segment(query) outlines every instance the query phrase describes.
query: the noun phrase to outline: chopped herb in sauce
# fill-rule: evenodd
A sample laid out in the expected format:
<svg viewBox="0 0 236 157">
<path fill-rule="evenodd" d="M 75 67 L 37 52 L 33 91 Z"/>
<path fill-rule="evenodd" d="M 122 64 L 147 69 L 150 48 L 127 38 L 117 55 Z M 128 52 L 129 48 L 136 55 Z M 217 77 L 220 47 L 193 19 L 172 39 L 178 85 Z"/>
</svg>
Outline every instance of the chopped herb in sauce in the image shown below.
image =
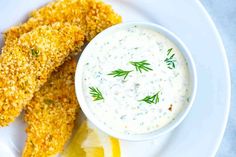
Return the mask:
<svg viewBox="0 0 236 157">
<path fill-rule="evenodd" d="M 159 95 L 160 91 L 155 94 L 156 95 L 151 96 L 147 96 L 144 98 L 138 101 L 143 101 L 149 104 L 157 104 L 159 101 Z"/>
<path fill-rule="evenodd" d="M 39 51 L 34 49 L 31 49 L 31 54 L 36 57 L 40 56 L 39 55 Z"/>
<path fill-rule="evenodd" d="M 169 56 L 171 51 L 174 49 L 172 48 L 171 48 L 167 50 L 168 54 L 167 52 L 167 56 Z"/>
<path fill-rule="evenodd" d="M 102 94 L 98 88 L 93 87 L 89 87 L 91 96 L 93 97 L 93 101 L 103 100 L 104 99 L 102 95 Z"/>
<path fill-rule="evenodd" d="M 127 77 L 130 72 L 133 72 L 131 71 L 127 71 L 120 69 L 116 69 L 118 70 L 115 70 L 108 74 L 109 75 L 113 75 L 115 77 L 120 77 L 124 76 L 124 79 Z"/>
<path fill-rule="evenodd" d="M 175 54 L 173 53 L 171 53 L 173 49 L 174 48 L 171 48 L 167 50 L 167 57 L 164 61 L 166 62 L 168 68 L 170 69 L 174 69 L 175 68 L 175 64 L 176 60 L 174 58 Z"/>
<path fill-rule="evenodd" d="M 190 98 L 188 96 L 187 101 L 188 102 L 190 102 Z"/>
<path fill-rule="evenodd" d="M 147 66 L 150 66 L 150 63 L 147 62 L 147 60 L 142 60 L 144 61 L 135 61 L 137 62 L 131 61 L 130 64 L 133 64 L 131 65 L 135 66 L 137 72 L 138 70 L 141 74 L 142 72 L 142 70 L 146 71 L 150 71 L 154 70 Z"/>
</svg>

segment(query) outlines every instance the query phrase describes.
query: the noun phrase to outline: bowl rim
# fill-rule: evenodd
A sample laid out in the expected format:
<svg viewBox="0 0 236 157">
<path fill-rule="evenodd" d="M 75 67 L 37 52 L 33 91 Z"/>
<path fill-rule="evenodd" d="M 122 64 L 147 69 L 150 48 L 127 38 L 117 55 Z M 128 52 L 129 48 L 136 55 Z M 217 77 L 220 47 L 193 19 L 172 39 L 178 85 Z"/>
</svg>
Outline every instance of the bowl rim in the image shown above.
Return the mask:
<svg viewBox="0 0 236 157">
<path fill-rule="evenodd" d="M 127 22 L 119 24 L 110 27 L 106 29 L 93 38 L 84 49 L 78 61 L 76 69 L 75 78 L 75 90 L 77 99 L 83 112 L 90 122 L 94 124 L 97 128 L 111 136 L 115 137 L 119 139 L 130 141 L 141 141 L 150 140 L 157 137 L 167 133 L 171 131 L 179 125 L 186 117 L 192 107 L 197 91 L 197 74 L 196 70 L 195 63 L 189 50 L 180 38 L 170 31 L 164 27 L 160 25 L 152 23 L 146 22 Z M 188 68 L 189 70 L 191 83 L 190 87 L 192 91 L 191 94 L 189 103 L 185 106 L 188 106 L 180 112 L 175 119 L 166 125 L 154 131 L 148 133 L 138 134 L 128 134 L 117 132 L 107 127 L 99 121 L 97 120 L 95 116 L 91 113 L 89 108 L 84 97 L 82 83 L 83 68 L 83 64 L 86 59 L 84 53 L 88 53 L 90 51 L 87 51 L 91 45 L 104 36 L 108 35 L 117 30 L 133 26 L 139 26 L 144 27 L 159 33 L 163 35 L 176 45 L 176 46 L 180 51 L 186 60 L 188 64 Z"/>
</svg>

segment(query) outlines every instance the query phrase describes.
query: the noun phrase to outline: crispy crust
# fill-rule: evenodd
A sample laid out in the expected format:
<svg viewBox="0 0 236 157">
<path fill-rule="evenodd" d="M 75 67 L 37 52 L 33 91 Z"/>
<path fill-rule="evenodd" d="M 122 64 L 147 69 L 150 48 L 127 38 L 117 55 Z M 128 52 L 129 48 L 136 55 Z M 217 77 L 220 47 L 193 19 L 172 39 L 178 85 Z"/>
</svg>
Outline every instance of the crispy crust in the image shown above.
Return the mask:
<svg viewBox="0 0 236 157">
<path fill-rule="evenodd" d="M 37 92 L 31 102 L 26 106 L 25 111 L 25 120 L 28 125 L 26 131 L 28 135 L 23 153 L 23 157 L 44 157 L 57 154 L 58 152 L 62 151 L 64 145 L 69 138 L 73 129 L 77 111 L 79 107 L 76 98 L 75 94 L 74 81 L 74 76 L 76 64 L 75 60 L 71 60 L 64 63 L 58 70 L 58 71 L 53 73 L 46 84 Z"/>
<path fill-rule="evenodd" d="M 34 92 L 38 91 L 43 84 L 47 81 L 47 79 L 54 70 L 63 63 L 65 59 L 71 52 L 75 50 L 75 47 L 82 47 L 84 39 L 83 35 L 78 27 L 70 24 L 60 23 L 56 23 L 46 26 L 41 26 L 36 28 L 30 32 L 24 34 L 18 39 L 13 42 L 7 44 L 3 47 L 1 56 L 0 57 L 0 103 L 0 126 L 6 126 L 16 118 L 22 110 L 25 105 L 32 99 Z"/>
<path fill-rule="evenodd" d="M 86 37 L 87 41 L 89 41 L 96 35 L 103 30 L 113 25 L 121 22 L 121 16 L 120 16 L 114 12 L 110 5 L 108 5 L 99 0 L 58 0 L 53 2 L 52 2 L 36 11 L 32 12 L 28 21 L 22 25 L 10 28 L 5 34 L 5 43 L 10 42 L 18 37 L 23 34 L 30 31 L 36 27 L 42 25 L 46 25 L 51 24 L 55 22 L 67 22 L 72 23 L 79 26 L 83 31 Z"/>
</svg>

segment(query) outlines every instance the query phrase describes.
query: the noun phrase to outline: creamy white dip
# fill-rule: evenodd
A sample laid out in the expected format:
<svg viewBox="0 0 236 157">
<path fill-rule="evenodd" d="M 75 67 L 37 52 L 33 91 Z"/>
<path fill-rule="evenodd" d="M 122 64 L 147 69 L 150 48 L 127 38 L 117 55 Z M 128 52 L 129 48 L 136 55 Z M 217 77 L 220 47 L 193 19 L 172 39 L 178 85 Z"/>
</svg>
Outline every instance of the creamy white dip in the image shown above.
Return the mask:
<svg viewBox="0 0 236 157">
<path fill-rule="evenodd" d="M 130 134 L 140 134 L 154 131 L 166 125 L 175 119 L 178 114 L 185 108 L 188 103 L 190 94 L 190 88 L 189 71 L 187 63 L 184 57 L 174 43 L 161 34 L 143 27 L 135 26 L 131 28 L 125 28 L 96 42 L 93 49 L 97 52 L 89 54 L 90 60 L 83 65 L 84 67 L 82 80 L 84 95 L 89 108 L 94 116 L 105 125 L 116 132 Z M 130 63 L 132 61 L 138 62 L 144 60 L 151 65 L 147 66 L 153 70 L 146 71 L 136 71 L 135 66 Z M 107 75 L 118 69 L 120 69 L 133 72 L 128 73 L 127 77 L 121 76 Z M 159 102 L 149 103 L 141 100 L 148 96 L 152 96 L 156 94 L 158 93 Z M 91 87 L 93 87 L 101 92 L 103 99 L 94 101 L 95 97 L 91 93 Z M 175 65 L 167 64 L 166 58 L 170 58 L 174 53 L 174 55 L 171 59 Z M 168 55 L 168 49 L 170 52 Z"/>
</svg>

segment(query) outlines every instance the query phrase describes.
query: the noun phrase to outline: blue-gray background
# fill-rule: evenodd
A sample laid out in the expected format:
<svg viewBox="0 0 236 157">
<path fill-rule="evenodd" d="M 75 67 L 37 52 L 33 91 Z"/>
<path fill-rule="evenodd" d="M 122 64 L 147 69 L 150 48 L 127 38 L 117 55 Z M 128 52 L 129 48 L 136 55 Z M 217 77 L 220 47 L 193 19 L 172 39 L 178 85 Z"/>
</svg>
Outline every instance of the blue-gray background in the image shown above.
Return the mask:
<svg viewBox="0 0 236 157">
<path fill-rule="evenodd" d="M 219 151 L 218 149 L 217 157 L 236 157 L 236 81 L 236 27 L 236 0 L 201 0 L 201 1 L 214 21 L 220 33 L 223 40 L 224 44 L 227 54 L 230 67 L 231 75 L 232 88 L 231 109 L 226 131 L 222 142 Z"/>
</svg>

